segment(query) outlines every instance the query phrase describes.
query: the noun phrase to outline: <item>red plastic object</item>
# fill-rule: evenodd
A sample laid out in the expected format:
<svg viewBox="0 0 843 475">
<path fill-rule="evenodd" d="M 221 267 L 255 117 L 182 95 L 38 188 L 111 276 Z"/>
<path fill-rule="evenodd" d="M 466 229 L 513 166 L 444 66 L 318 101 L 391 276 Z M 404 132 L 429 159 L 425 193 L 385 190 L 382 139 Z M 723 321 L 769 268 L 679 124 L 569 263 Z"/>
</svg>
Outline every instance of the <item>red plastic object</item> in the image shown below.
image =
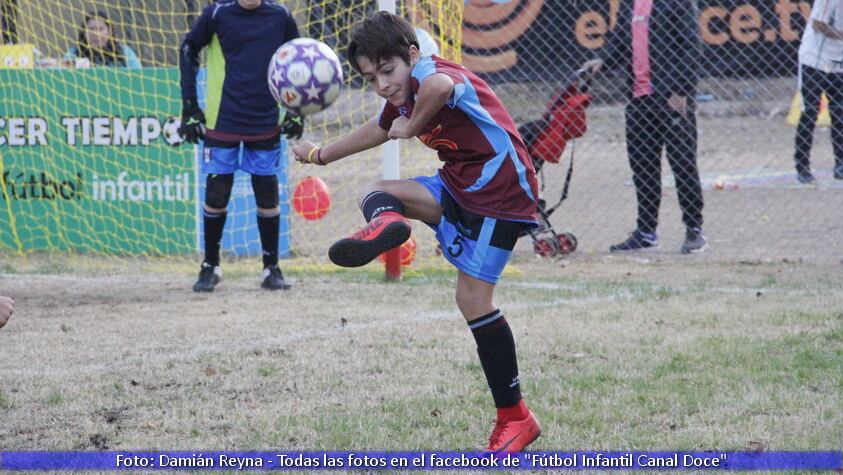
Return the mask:
<svg viewBox="0 0 843 475">
<path fill-rule="evenodd" d="M 560 159 L 569 140 L 583 136 L 587 130 L 586 109 L 593 98 L 589 93 L 581 92 L 575 82 L 565 90 L 553 98 L 545 115 L 539 123 L 539 131 L 535 138 L 529 145 L 529 152 L 533 158 L 552 163 L 559 163 Z"/>
<path fill-rule="evenodd" d="M 292 204 L 294 209 L 297 214 L 307 220 L 318 220 L 325 216 L 329 211 L 331 207 L 331 198 L 329 190 L 324 181 L 317 177 L 307 176 L 300 181 L 295 187 L 293 195 Z"/>
<path fill-rule="evenodd" d="M 388 264 L 388 259 L 387 255 L 396 250 L 400 266 L 410 266 L 414 259 L 416 252 L 416 245 L 415 241 L 412 237 L 397 248 L 382 254 L 379 257 L 380 261 Z"/>
</svg>

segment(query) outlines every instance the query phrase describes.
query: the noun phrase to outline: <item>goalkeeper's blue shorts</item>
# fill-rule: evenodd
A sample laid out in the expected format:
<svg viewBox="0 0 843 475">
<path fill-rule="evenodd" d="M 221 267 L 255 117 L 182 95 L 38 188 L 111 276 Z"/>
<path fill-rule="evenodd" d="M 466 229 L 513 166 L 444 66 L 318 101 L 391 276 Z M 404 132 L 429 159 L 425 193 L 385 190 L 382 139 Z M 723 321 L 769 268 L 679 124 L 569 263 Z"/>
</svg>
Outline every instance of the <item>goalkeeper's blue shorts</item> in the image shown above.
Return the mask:
<svg viewBox="0 0 843 475">
<path fill-rule="evenodd" d="M 492 284 L 496 283 L 508 261 L 517 240 L 524 229 L 536 223 L 511 221 L 479 215 L 463 209 L 450 194 L 438 174 L 431 177 L 416 177 L 412 179 L 426 188 L 445 211 L 438 224 L 426 223 L 433 230 L 442 250 L 442 255 L 459 270 L 475 278 Z"/>
<path fill-rule="evenodd" d="M 276 138 L 270 144 L 265 141 L 254 144 L 245 141 L 241 146 L 241 142 L 224 142 L 217 140 L 206 139 L 203 148 L 201 167 L 202 173 L 213 174 L 233 174 L 239 169 L 253 175 L 276 175 L 282 163 L 286 164 L 286 140 Z"/>
</svg>

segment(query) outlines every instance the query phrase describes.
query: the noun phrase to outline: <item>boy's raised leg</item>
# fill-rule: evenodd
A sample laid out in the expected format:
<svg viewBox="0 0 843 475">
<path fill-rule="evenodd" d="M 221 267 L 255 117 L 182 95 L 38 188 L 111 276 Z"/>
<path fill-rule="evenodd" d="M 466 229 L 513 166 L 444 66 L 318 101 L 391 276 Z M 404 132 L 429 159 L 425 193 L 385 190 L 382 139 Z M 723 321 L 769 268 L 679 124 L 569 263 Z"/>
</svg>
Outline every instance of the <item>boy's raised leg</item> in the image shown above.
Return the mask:
<svg viewBox="0 0 843 475">
<path fill-rule="evenodd" d="M 368 222 L 367 226 L 356 233 L 333 244 L 329 250 L 329 259 L 337 265 L 344 267 L 358 267 L 369 263 L 382 253 L 399 246 L 410 237 L 412 227 L 409 221 L 404 217 L 405 209 L 401 200 L 390 194 L 380 191 L 375 191 L 366 196 L 360 206 Z"/>
</svg>

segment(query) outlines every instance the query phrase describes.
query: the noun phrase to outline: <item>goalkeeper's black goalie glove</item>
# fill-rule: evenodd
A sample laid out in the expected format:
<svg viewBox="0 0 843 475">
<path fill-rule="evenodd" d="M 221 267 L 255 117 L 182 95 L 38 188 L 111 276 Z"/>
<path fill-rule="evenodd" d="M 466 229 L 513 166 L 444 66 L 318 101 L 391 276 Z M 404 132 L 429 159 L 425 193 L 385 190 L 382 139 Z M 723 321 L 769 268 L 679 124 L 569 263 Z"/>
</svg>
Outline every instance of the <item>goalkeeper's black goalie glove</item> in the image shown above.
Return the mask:
<svg viewBox="0 0 843 475">
<path fill-rule="evenodd" d="M 301 139 L 303 132 L 305 119 L 303 115 L 297 114 L 288 110 L 285 110 L 285 115 L 280 125 L 281 127 L 281 133 L 288 139 Z"/>
<path fill-rule="evenodd" d="M 204 139 L 205 133 L 205 117 L 203 112 L 194 99 L 185 99 L 183 102 L 181 124 L 178 130 L 179 135 L 183 137 L 185 141 L 195 144 L 197 144 L 200 139 Z"/>
</svg>

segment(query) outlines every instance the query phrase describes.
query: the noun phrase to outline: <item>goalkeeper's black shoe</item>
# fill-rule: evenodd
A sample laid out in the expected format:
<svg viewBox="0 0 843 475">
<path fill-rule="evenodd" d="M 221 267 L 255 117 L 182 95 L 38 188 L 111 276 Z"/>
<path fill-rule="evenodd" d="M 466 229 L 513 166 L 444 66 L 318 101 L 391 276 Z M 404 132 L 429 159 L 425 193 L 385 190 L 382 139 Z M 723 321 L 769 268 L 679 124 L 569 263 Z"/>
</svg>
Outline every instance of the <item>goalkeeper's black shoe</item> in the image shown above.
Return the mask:
<svg viewBox="0 0 843 475">
<path fill-rule="evenodd" d="M 202 262 L 198 279 L 193 287 L 193 292 L 213 292 L 216 284 L 218 284 L 221 280 L 222 272 L 220 266 L 212 266 L 206 262 Z"/>
<path fill-rule="evenodd" d="M 276 264 L 275 266 L 268 267 L 263 270 L 263 275 L 264 279 L 261 285 L 262 288 L 269 290 L 286 290 L 291 288 L 291 286 L 284 278 L 282 272 Z"/>
</svg>

